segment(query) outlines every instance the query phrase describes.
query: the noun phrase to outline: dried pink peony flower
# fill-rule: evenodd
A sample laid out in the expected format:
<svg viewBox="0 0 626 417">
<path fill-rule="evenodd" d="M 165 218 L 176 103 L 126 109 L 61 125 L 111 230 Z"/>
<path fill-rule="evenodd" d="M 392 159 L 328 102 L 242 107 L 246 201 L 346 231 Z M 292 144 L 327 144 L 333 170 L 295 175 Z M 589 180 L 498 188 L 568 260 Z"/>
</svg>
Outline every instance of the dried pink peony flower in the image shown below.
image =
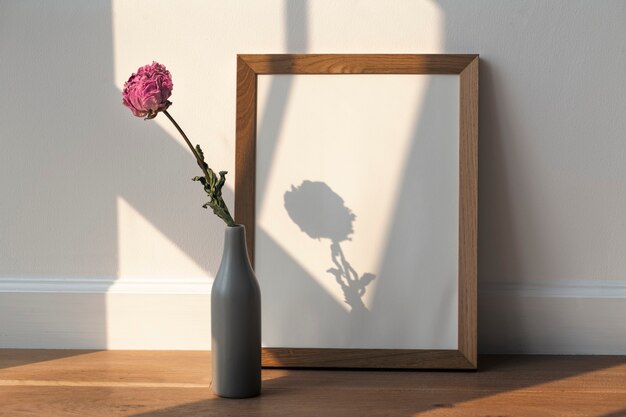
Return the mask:
<svg viewBox="0 0 626 417">
<path fill-rule="evenodd" d="M 162 65 L 153 61 L 152 65 L 147 65 L 138 69 L 137 73 L 133 74 L 124 85 L 122 104 L 131 109 L 135 116 L 147 119 L 153 119 L 159 112 L 163 112 L 179 132 L 190 149 L 204 175 L 194 177 L 193 181 L 200 182 L 210 199 L 203 207 L 212 209 L 214 214 L 221 218 L 229 227 L 234 227 L 235 223 L 222 196 L 222 189 L 226 180 L 226 171 L 219 171 L 219 178 L 206 162 L 200 144 L 194 147 L 182 129 L 167 110 L 172 103 L 168 101 L 173 87 L 171 73 Z"/>
<path fill-rule="evenodd" d="M 154 118 L 159 112 L 167 109 L 172 104 L 168 100 L 171 94 L 173 87 L 172 78 L 170 72 L 162 65 L 154 61 L 151 65 L 147 65 L 138 69 L 137 73 L 132 74 L 124 86 L 122 103 L 130 109 L 135 116 L 150 119 Z"/>
</svg>

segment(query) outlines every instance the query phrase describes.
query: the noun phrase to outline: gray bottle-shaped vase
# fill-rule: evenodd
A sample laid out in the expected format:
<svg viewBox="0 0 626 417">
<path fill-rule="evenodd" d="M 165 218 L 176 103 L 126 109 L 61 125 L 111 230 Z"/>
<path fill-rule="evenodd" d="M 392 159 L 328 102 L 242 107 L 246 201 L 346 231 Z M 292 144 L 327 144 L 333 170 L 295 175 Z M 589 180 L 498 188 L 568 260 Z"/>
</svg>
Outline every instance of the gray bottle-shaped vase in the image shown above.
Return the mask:
<svg viewBox="0 0 626 417">
<path fill-rule="evenodd" d="M 220 267 L 212 287 L 211 300 L 212 362 L 212 389 L 219 397 L 244 398 L 258 396 L 261 390 L 261 299 L 260 288 L 248 257 L 245 228 L 242 224 L 225 229 L 224 250 Z"/>
</svg>

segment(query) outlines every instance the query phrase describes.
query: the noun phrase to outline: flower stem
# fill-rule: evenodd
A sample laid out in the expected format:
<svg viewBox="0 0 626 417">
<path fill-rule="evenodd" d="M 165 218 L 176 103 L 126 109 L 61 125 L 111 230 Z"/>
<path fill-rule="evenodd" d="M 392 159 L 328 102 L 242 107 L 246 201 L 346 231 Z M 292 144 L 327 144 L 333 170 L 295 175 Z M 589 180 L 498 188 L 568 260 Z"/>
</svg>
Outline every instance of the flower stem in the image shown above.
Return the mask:
<svg viewBox="0 0 626 417">
<path fill-rule="evenodd" d="M 195 158 L 199 167 L 200 167 L 204 174 L 207 182 L 211 182 L 211 178 L 215 177 L 215 175 L 211 169 L 207 165 L 200 156 L 198 152 L 194 147 L 182 129 L 166 109 L 162 111 L 171 122 L 174 125 L 185 141 Z M 216 196 L 210 194 L 211 200 L 216 200 L 218 209 L 213 211 L 230 227 L 236 226 L 225 203 L 220 195 Z"/>
<path fill-rule="evenodd" d="M 207 169 L 204 164 L 199 155 L 182 129 L 171 115 L 166 111 L 168 110 L 163 110 L 163 112 L 176 128 L 184 139 L 188 146 L 192 152 L 196 159 L 198 164 L 203 171 L 208 181 L 209 175 Z"/>
</svg>

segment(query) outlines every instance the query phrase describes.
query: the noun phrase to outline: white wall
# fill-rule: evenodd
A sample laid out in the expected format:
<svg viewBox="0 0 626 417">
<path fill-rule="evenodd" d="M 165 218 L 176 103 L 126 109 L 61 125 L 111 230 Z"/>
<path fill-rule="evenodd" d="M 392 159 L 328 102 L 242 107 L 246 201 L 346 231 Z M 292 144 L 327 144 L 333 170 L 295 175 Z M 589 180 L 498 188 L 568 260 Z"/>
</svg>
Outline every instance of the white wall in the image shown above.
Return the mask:
<svg viewBox="0 0 626 417">
<path fill-rule="evenodd" d="M 209 343 L 208 290 L 221 256 L 222 225 L 202 210 L 203 192 L 188 179 L 196 174 L 192 158 L 164 118 L 146 122 L 132 117 L 120 103 L 120 90 L 126 77 L 139 66 L 155 59 L 167 65 L 174 75 L 173 112 L 192 139 L 204 146 L 212 166 L 234 172 L 235 54 L 240 53 L 312 52 L 481 53 L 479 305 L 481 352 L 626 353 L 626 171 L 625 110 L 626 84 L 626 3 L 619 1 L 417 1 L 251 0 L 178 2 L 150 1 L 31 2 L 14 0 L 0 3 L 0 289 L 0 347 L 207 348 Z M 276 91 L 274 100 L 286 107 L 290 95 Z M 232 206 L 231 187 L 225 196 Z"/>
</svg>

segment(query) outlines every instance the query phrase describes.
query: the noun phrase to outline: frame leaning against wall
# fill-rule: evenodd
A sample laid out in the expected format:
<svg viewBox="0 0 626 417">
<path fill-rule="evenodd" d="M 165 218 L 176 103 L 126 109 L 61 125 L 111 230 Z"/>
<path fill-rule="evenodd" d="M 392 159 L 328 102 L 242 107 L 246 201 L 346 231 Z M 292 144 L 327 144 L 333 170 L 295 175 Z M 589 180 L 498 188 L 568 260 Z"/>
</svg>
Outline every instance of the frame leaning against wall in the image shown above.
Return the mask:
<svg viewBox="0 0 626 417">
<path fill-rule="evenodd" d="M 235 220 L 246 227 L 250 260 L 254 266 L 255 252 L 255 212 L 257 117 L 257 75 L 291 74 L 456 74 L 460 76 L 459 131 L 459 214 L 458 269 L 458 348 L 454 350 L 394 349 L 341 349 L 273 347 L 263 348 L 262 363 L 264 367 L 322 367 L 367 368 L 460 369 L 477 369 L 477 178 L 478 170 L 478 55 L 444 54 L 427 55 L 421 54 L 263 54 L 259 55 L 237 55 Z"/>
</svg>

